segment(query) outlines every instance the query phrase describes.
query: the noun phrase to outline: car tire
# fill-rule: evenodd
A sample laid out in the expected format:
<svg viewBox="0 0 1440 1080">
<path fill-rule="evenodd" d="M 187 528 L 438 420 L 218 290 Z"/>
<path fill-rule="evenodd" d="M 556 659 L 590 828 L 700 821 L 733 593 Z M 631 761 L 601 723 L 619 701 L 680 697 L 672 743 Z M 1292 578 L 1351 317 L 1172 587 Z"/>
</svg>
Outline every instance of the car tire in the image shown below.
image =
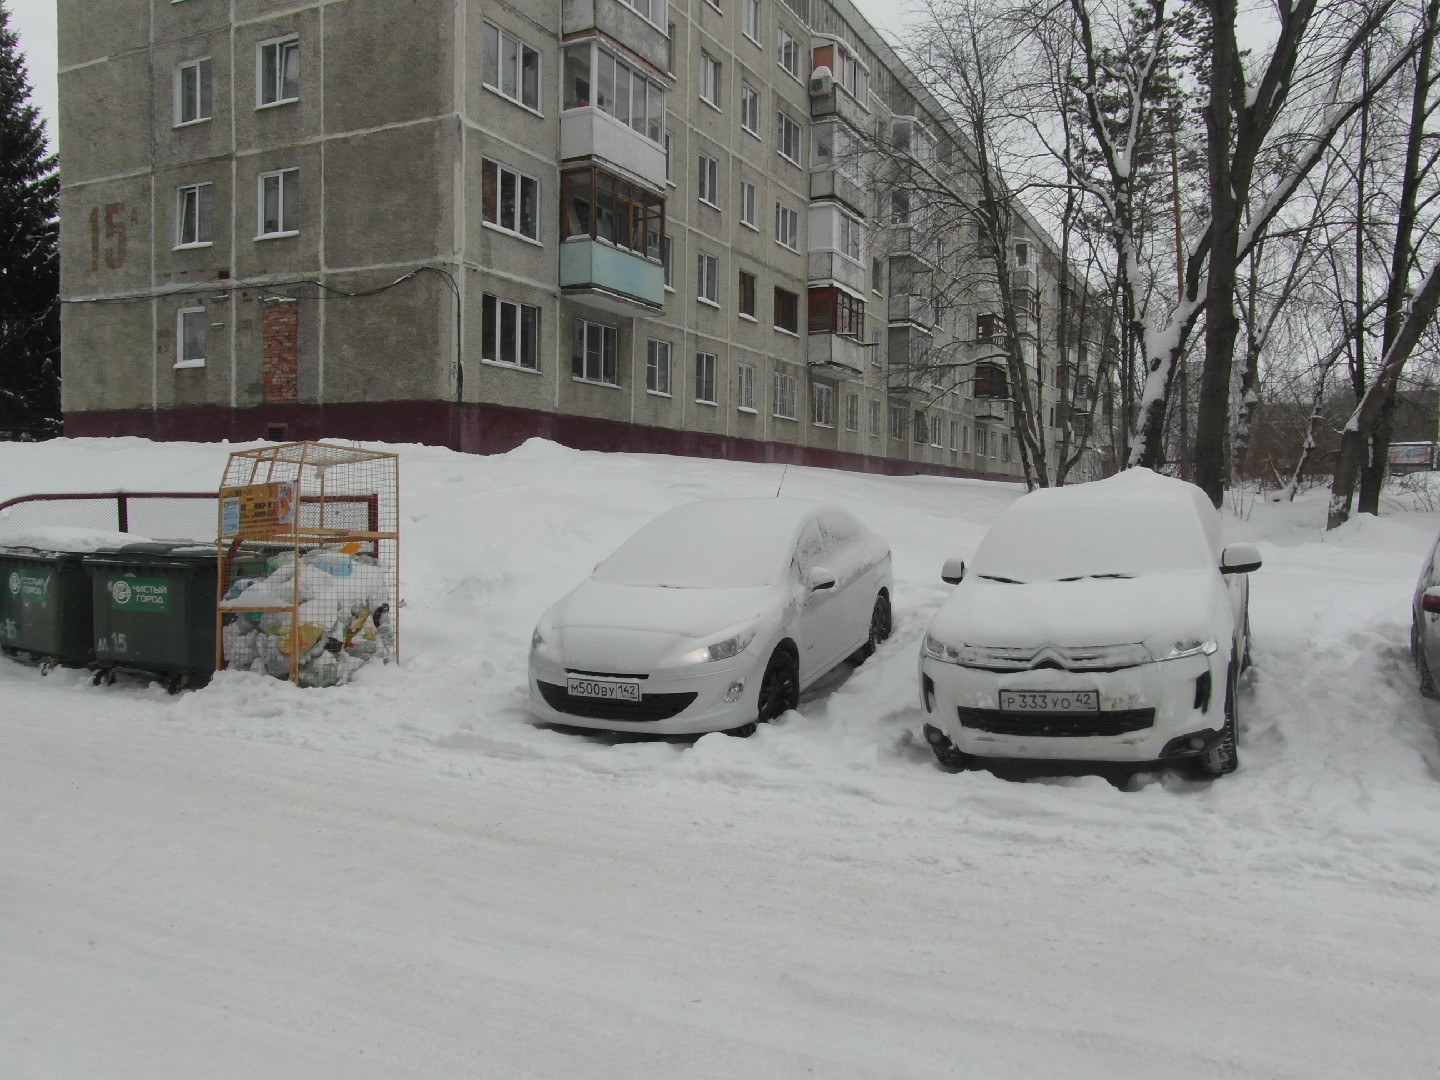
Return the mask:
<svg viewBox="0 0 1440 1080">
<path fill-rule="evenodd" d="M 1440 689 L 1437 689 L 1433 674 L 1429 666 L 1424 646 L 1423 635 L 1412 624 L 1412 651 L 1418 678 L 1419 689 L 1422 696 L 1430 698 L 1440 697 Z"/>
<path fill-rule="evenodd" d="M 758 695 L 757 722 L 766 723 L 778 718 L 785 712 L 796 707 L 799 697 L 798 662 L 794 654 L 784 647 L 776 649 L 769 660 L 762 678 Z"/>
<path fill-rule="evenodd" d="M 1250 624 L 1247 601 L 1243 624 L 1243 646 L 1241 668 L 1242 673 L 1248 670 L 1252 664 L 1250 643 L 1251 638 Z"/>
<path fill-rule="evenodd" d="M 1225 699 L 1225 719 L 1222 736 L 1195 760 L 1195 772 L 1202 779 L 1213 779 L 1232 773 L 1238 768 L 1238 671 L 1236 665 L 1232 664 L 1228 675 Z"/>
<path fill-rule="evenodd" d="M 892 614 L 888 596 L 882 592 L 877 595 L 872 609 L 867 640 L 865 644 L 849 658 L 857 665 L 874 654 L 880 643 L 888 639 L 892 629 Z"/>
</svg>

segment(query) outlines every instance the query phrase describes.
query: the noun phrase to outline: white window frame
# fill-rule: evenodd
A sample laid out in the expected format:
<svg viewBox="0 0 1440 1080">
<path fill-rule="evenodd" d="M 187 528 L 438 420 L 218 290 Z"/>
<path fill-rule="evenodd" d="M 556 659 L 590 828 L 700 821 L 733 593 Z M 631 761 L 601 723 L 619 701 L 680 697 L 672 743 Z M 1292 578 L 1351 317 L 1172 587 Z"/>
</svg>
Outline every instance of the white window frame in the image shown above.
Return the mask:
<svg viewBox="0 0 1440 1080">
<path fill-rule="evenodd" d="M 741 270 L 737 271 L 737 295 L 736 304 L 738 317 L 750 322 L 758 322 L 758 276 L 750 271 Z M 744 277 L 749 277 L 751 284 L 751 292 L 752 310 L 746 312 L 743 307 L 744 297 L 744 290 L 740 286 L 740 280 Z"/>
<path fill-rule="evenodd" d="M 758 47 L 760 43 L 761 0 L 742 0 L 742 34 Z"/>
<path fill-rule="evenodd" d="M 537 115 L 543 115 L 540 109 L 543 83 L 543 61 L 541 53 L 510 32 L 488 20 L 483 20 L 482 69 L 482 85 L 499 96 Z M 534 101 L 527 101 L 524 76 L 526 53 L 534 55 L 535 61 Z M 506 42 L 514 45 L 513 70 L 512 76 L 516 93 L 511 93 L 505 88 L 506 76 Z M 493 31 L 495 46 L 495 64 L 494 81 L 491 81 L 489 53 Z"/>
<path fill-rule="evenodd" d="M 778 199 L 775 204 L 775 242 L 793 252 L 799 253 L 799 211 Z"/>
<path fill-rule="evenodd" d="M 756 399 L 756 367 L 748 363 L 742 362 L 737 365 L 737 409 L 742 412 L 753 414 L 757 414 Z"/>
<path fill-rule="evenodd" d="M 845 403 L 845 430 L 849 432 L 859 432 L 859 405 L 860 397 L 858 393 L 847 392 Z"/>
<path fill-rule="evenodd" d="M 944 431 L 942 418 L 938 416 L 932 416 L 930 419 L 931 436 L 930 445 L 935 448 L 943 448 L 944 445 L 943 438 Z"/>
<path fill-rule="evenodd" d="M 868 416 L 868 437 L 873 438 L 880 438 L 882 411 L 880 400 L 873 400 L 869 401 Z"/>
<path fill-rule="evenodd" d="M 803 136 L 800 124 L 783 109 L 777 109 L 777 139 L 776 148 L 781 157 L 800 168 L 803 151 Z M 793 153 L 787 151 L 787 145 L 791 140 L 787 137 L 793 132 Z"/>
<path fill-rule="evenodd" d="M 672 342 L 659 339 L 649 339 L 647 343 L 646 376 L 646 394 L 667 398 L 671 397 L 673 349 Z"/>
<path fill-rule="evenodd" d="M 716 354 L 698 350 L 695 355 L 695 400 L 697 404 L 718 406 L 717 380 L 718 366 L 718 358 Z"/>
<path fill-rule="evenodd" d="M 802 81 L 801 70 L 802 61 L 800 40 L 796 37 L 783 25 L 778 25 L 777 30 L 777 63 L 783 70 L 798 82 Z"/>
<path fill-rule="evenodd" d="M 676 186 L 673 171 L 673 152 L 672 133 L 667 130 L 663 135 L 663 144 L 665 156 L 665 178 L 668 186 Z"/>
<path fill-rule="evenodd" d="M 184 307 L 177 310 L 176 325 L 176 359 L 173 367 L 180 369 L 205 367 L 207 360 L 206 354 L 208 343 L 208 313 L 204 307 Z M 202 345 L 202 353 L 198 356 L 187 356 L 186 341 L 186 323 L 193 320 L 200 323 Z"/>
<path fill-rule="evenodd" d="M 835 392 L 833 387 L 827 384 L 818 382 L 811 385 L 812 425 L 817 427 L 834 428 L 835 424 L 834 408 Z"/>
<path fill-rule="evenodd" d="M 758 185 L 742 178 L 740 182 L 740 206 L 739 215 L 741 224 L 753 230 L 758 232 Z"/>
<path fill-rule="evenodd" d="M 619 387 L 618 331 L 616 327 L 585 319 L 575 318 L 572 332 L 571 373 L 573 381 L 600 386 Z M 591 375 L 590 363 L 592 336 L 599 342 L 599 364 L 598 377 Z M 577 358 L 574 353 L 578 338 L 582 349 L 581 355 Z M 579 358 L 581 366 L 581 374 L 575 374 L 574 365 Z"/>
<path fill-rule="evenodd" d="M 723 76 L 721 62 L 702 50 L 701 55 L 701 75 L 699 85 L 699 100 L 720 111 L 720 97 L 723 90 Z"/>
<path fill-rule="evenodd" d="M 698 169 L 697 196 L 700 201 L 718 210 L 719 209 L 718 160 L 704 153 L 697 153 Z"/>
<path fill-rule="evenodd" d="M 668 234 L 662 238 L 662 260 L 664 289 L 669 292 L 675 292 L 674 279 L 674 237 Z"/>
<path fill-rule="evenodd" d="M 174 91 L 175 127 L 188 126 L 213 120 L 213 110 L 212 57 L 206 56 L 178 63 L 175 69 Z M 187 94 L 187 73 L 194 71 L 195 116 L 186 117 Z"/>
<path fill-rule="evenodd" d="M 697 299 L 702 303 L 719 308 L 719 257 L 703 250 L 697 253 Z"/>
<path fill-rule="evenodd" d="M 798 337 L 801 322 L 800 315 L 800 298 L 798 294 L 777 285 L 772 296 L 772 303 L 774 308 L 772 321 L 774 329 L 778 332 Z M 796 327 L 792 328 L 780 325 L 779 320 L 779 303 L 774 301 L 780 292 L 795 299 Z"/>
<path fill-rule="evenodd" d="M 536 306 L 506 299 L 493 294 L 482 294 L 481 344 L 481 359 L 483 363 L 519 370 L 540 373 L 541 309 Z M 508 358 L 502 355 L 503 338 L 500 330 L 505 314 L 502 309 L 512 309 L 515 329 L 513 357 Z M 532 323 L 532 335 L 533 355 L 527 364 L 525 345 L 525 325 L 528 312 Z M 487 316 L 492 320 L 490 324 L 494 331 L 493 342 L 486 328 Z"/>
<path fill-rule="evenodd" d="M 761 92 L 747 80 L 742 79 L 740 94 L 740 125 L 743 131 L 757 139 L 761 139 L 760 122 Z"/>
<path fill-rule="evenodd" d="M 176 190 L 176 225 L 175 250 L 213 247 L 213 182 L 179 186 Z M 190 216 L 190 197 L 193 193 L 194 199 L 194 238 L 186 239 L 186 229 Z M 202 223 L 207 217 L 210 235 L 204 239 L 200 237 Z"/>
<path fill-rule="evenodd" d="M 482 158 L 482 185 L 481 216 L 482 226 L 509 235 L 539 244 L 541 240 L 542 194 L 540 180 L 492 158 Z M 483 194 L 484 173 L 487 166 L 494 166 L 496 189 L 495 200 L 496 220 L 486 219 Z M 513 209 L 513 227 L 504 223 L 504 210 L 501 195 L 506 174 L 512 177 L 515 187 L 515 201 Z M 523 216 L 524 192 L 527 184 L 533 186 L 534 196 L 534 235 L 524 232 L 522 228 Z"/>
<path fill-rule="evenodd" d="M 257 42 L 256 47 L 256 110 L 274 107 L 298 101 L 300 94 L 300 41 L 298 33 Z M 283 96 L 285 79 L 284 70 L 286 59 L 293 51 L 295 58 L 295 86 L 293 95 Z M 265 54 L 272 51 L 275 55 L 276 87 L 265 86 Z M 267 97 L 267 92 L 274 90 L 275 97 Z"/>
<path fill-rule="evenodd" d="M 772 413 L 775 418 L 795 421 L 798 420 L 798 382 L 797 377 L 777 370 L 774 374 L 774 390 L 772 406 Z"/>
<path fill-rule="evenodd" d="M 258 200 L 257 205 L 257 240 L 289 237 L 299 234 L 298 204 L 294 211 L 295 216 L 294 227 L 289 229 L 283 227 L 286 221 L 291 215 L 286 205 L 285 190 L 285 177 L 293 175 L 295 185 L 294 196 L 297 204 L 299 200 L 299 181 L 300 169 L 297 167 L 263 172 L 257 177 Z M 272 231 L 267 231 L 265 213 L 267 181 L 277 181 L 277 193 L 279 204 L 277 223 L 280 227 Z"/>
</svg>

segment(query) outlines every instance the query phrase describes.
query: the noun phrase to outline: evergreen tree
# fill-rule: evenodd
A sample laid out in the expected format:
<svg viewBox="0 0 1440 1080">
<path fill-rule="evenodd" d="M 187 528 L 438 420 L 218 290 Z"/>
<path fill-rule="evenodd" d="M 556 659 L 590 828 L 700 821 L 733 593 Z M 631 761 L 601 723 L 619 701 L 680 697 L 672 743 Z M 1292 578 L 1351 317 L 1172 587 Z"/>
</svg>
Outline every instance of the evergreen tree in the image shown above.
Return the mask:
<svg viewBox="0 0 1440 1080">
<path fill-rule="evenodd" d="M 59 177 L 56 157 L 48 151 L 43 123 L 31 96 L 28 73 L 15 30 L 10 29 L 7 0 L 0 0 L 0 439 L 41 439 L 59 434 L 61 429 L 58 216 Z"/>
</svg>

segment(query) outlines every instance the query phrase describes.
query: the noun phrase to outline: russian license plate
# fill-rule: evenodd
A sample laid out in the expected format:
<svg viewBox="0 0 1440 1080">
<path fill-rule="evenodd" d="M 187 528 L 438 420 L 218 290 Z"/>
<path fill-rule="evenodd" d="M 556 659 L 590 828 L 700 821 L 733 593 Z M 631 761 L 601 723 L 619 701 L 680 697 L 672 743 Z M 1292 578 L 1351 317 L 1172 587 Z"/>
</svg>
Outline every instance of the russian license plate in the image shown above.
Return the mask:
<svg viewBox="0 0 1440 1080">
<path fill-rule="evenodd" d="M 1098 690 L 1088 690 L 1061 692 L 1057 691 L 1013 691 L 1001 690 L 999 694 L 1000 711 L 1014 713 L 1071 713 L 1094 712 L 1099 710 Z"/>
<path fill-rule="evenodd" d="M 634 680 L 601 679 L 581 676 L 567 676 L 567 690 L 570 696 L 607 700 L 630 702 L 638 702 L 642 700 L 641 684 Z"/>
</svg>

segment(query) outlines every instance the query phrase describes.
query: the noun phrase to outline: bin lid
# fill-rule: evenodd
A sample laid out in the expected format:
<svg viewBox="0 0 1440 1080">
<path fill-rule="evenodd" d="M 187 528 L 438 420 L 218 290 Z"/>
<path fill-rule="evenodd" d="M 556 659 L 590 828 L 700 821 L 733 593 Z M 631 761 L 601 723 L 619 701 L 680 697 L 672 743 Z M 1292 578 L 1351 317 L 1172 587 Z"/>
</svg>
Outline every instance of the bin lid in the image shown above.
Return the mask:
<svg viewBox="0 0 1440 1080">
<path fill-rule="evenodd" d="M 193 541 L 149 541 L 113 547 L 98 548 L 90 554 L 86 561 L 111 565 L 119 563 L 136 563 L 150 565 L 162 562 L 178 561 L 184 563 L 213 562 L 217 559 L 214 545 L 197 543 Z"/>
</svg>

